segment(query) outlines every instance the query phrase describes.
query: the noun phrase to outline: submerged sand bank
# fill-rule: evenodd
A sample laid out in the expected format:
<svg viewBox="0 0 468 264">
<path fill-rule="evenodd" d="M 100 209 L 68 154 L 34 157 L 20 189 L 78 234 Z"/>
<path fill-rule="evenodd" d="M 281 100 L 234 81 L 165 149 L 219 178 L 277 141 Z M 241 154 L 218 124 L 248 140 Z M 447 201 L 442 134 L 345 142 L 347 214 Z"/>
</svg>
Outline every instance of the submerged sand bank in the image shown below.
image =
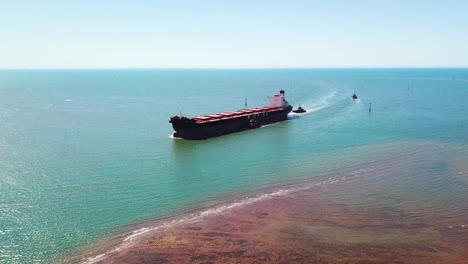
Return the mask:
<svg viewBox="0 0 468 264">
<path fill-rule="evenodd" d="M 345 191 L 344 185 L 336 184 L 302 190 L 260 201 L 205 218 L 201 221 L 188 223 L 149 235 L 128 248 L 110 256 L 97 263 L 465 263 L 468 258 L 468 228 L 456 227 L 449 228 L 445 222 L 414 212 L 408 212 L 394 207 L 363 204 L 348 204 L 336 198 L 336 192 Z M 368 190 L 366 195 L 372 195 L 373 190 Z M 455 218 L 448 222 L 458 222 Z"/>
<path fill-rule="evenodd" d="M 438 174 L 413 177 L 414 173 L 427 173 L 413 170 L 420 167 L 419 163 L 407 156 L 400 156 L 353 166 L 321 178 L 325 180 L 298 184 L 263 192 L 250 197 L 206 207 L 197 212 L 180 215 L 170 219 L 147 224 L 119 237 L 99 250 L 82 254 L 78 257 L 72 258 L 73 262 L 96 263 L 468 263 L 468 233 L 466 193 L 463 186 L 449 190 L 433 189 L 437 182 L 454 179 L 459 182 L 457 174 L 435 178 Z M 431 171 L 432 167 L 423 169 Z"/>
</svg>

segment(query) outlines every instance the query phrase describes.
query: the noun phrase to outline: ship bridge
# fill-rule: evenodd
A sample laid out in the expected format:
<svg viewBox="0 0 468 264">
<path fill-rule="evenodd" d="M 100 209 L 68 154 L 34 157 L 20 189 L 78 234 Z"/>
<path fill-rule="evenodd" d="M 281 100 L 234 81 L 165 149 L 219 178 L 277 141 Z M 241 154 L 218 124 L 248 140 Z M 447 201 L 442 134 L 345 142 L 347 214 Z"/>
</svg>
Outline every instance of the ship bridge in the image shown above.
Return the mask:
<svg viewBox="0 0 468 264">
<path fill-rule="evenodd" d="M 280 90 L 279 93 L 269 96 L 270 102 L 270 107 L 281 107 L 285 108 L 289 106 L 289 104 L 286 100 L 285 98 L 285 94 L 284 90 Z"/>
</svg>

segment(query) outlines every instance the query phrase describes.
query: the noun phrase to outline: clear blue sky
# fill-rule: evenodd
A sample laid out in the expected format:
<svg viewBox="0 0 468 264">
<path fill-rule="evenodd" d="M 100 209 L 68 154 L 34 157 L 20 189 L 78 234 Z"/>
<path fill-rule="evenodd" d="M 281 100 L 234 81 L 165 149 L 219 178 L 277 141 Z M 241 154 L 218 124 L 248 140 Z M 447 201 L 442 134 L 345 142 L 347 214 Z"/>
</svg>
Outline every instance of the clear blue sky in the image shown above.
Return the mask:
<svg viewBox="0 0 468 264">
<path fill-rule="evenodd" d="M 352 0 L 307 1 L 293 0 L 276 1 L 272 0 L 200 1 L 86 0 L 73 1 L 61 0 L 0 0 L 0 68 L 236 68 L 319 67 L 468 67 L 468 1 L 402 0 Z"/>
</svg>

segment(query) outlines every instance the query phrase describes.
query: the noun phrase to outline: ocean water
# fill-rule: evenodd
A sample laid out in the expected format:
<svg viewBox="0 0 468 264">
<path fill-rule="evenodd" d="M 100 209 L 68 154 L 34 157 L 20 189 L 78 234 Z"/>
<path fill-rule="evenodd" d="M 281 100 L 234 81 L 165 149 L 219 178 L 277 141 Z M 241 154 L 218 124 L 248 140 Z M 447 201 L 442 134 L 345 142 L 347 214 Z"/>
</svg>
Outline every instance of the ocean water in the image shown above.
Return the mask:
<svg viewBox="0 0 468 264">
<path fill-rule="evenodd" d="M 266 188 L 282 190 L 290 185 L 306 182 L 329 182 L 346 172 L 349 177 L 364 175 L 356 184 L 348 185 L 348 192 L 335 194 L 350 203 L 381 203 L 413 210 L 440 217 L 441 225 L 462 225 L 468 214 L 468 69 L 279 69 L 271 70 L 0 70 L 0 263 L 46 263 L 63 260 L 85 248 L 90 248 L 114 237 L 118 234 L 145 230 L 145 223 L 192 211 L 210 204 L 247 194 L 258 194 Z M 202 141 L 189 141 L 171 138 L 172 129 L 168 121 L 170 116 L 181 113 L 190 116 L 242 109 L 246 97 L 250 108 L 267 105 L 267 96 L 283 88 L 290 103 L 310 110 L 305 115 L 290 114 L 289 120 L 257 129 Z M 363 167 L 372 162 L 378 162 L 394 168 L 382 178 L 374 179 L 361 169 L 349 174 L 350 168 L 359 165 Z M 380 191 L 371 197 L 360 195 L 362 186 L 379 186 Z M 354 91 L 359 97 L 358 101 L 349 100 Z M 372 174 L 379 174 L 379 170 L 374 168 Z"/>
</svg>

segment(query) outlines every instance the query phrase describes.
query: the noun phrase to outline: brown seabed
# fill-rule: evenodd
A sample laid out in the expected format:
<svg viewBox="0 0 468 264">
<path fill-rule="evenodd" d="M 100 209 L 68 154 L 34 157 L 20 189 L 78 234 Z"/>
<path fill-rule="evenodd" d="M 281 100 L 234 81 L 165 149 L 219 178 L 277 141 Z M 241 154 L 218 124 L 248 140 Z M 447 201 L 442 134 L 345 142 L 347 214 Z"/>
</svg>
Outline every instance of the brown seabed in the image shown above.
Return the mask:
<svg viewBox="0 0 468 264">
<path fill-rule="evenodd" d="M 463 199 L 454 206 L 429 204 L 419 206 L 422 196 L 408 196 L 399 192 L 400 185 L 391 185 L 386 179 L 393 181 L 399 170 L 405 170 L 412 164 L 410 159 L 403 155 L 396 158 L 362 164 L 343 170 L 324 181 L 315 183 L 288 187 L 286 192 L 272 192 L 264 199 L 241 200 L 241 206 L 230 206 L 236 202 L 207 207 L 217 209 L 226 205 L 230 208 L 219 213 L 207 213 L 210 209 L 191 214 L 181 215 L 148 225 L 150 232 L 135 237 L 135 241 L 128 240 L 134 233 L 125 233 L 100 247 L 82 252 L 62 262 L 109 263 L 468 263 L 468 227 L 467 218 L 468 206 Z M 413 204 L 411 198 L 417 198 Z"/>
<path fill-rule="evenodd" d="M 468 263 L 468 226 L 449 227 L 439 224 L 434 217 L 425 217 L 393 207 L 381 205 L 356 204 L 350 205 L 337 200 L 332 193 L 339 192 L 342 185 L 338 184 L 304 190 L 260 201 L 204 218 L 203 221 L 185 224 L 154 233 L 140 240 L 135 244 L 97 263 L 326 263 Z"/>
</svg>

